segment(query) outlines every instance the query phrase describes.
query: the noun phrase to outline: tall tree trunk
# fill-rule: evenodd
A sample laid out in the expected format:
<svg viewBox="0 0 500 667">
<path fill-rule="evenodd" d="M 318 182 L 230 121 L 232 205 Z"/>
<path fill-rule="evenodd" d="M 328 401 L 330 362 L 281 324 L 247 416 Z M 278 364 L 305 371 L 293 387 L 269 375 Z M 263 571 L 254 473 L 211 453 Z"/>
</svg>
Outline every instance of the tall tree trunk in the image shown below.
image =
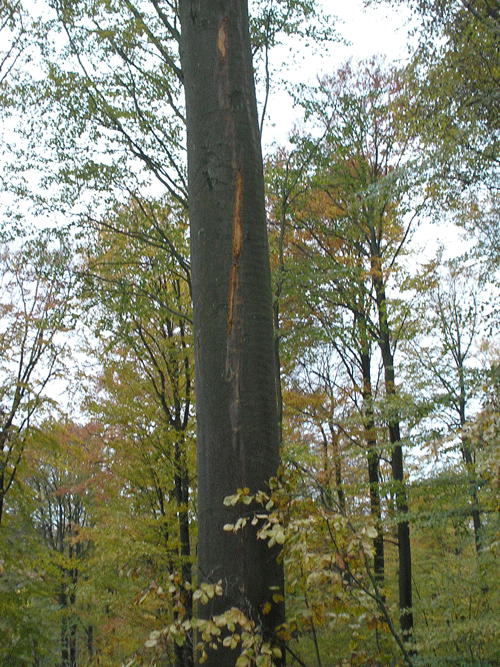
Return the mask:
<svg viewBox="0 0 500 667">
<path fill-rule="evenodd" d="M 370 501 L 370 511 L 375 523 L 378 533 L 374 540 L 374 573 L 377 584 L 382 587 L 385 576 L 385 561 L 381 511 L 379 470 L 380 460 L 377 444 L 373 406 L 373 401 L 371 377 L 371 358 L 369 353 L 360 352 L 363 381 L 363 388 L 362 392 L 363 404 L 364 429 L 367 451 L 368 473 Z"/>
<path fill-rule="evenodd" d="M 4 503 L 5 491 L 4 487 L 5 477 L 3 469 L 4 463 L 0 460 L 0 528 L 2 523 Z M 0 456 L 3 454 L 0 450 Z"/>
<path fill-rule="evenodd" d="M 345 515 L 346 509 L 346 500 L 343 486 L 342 467 L 342 454 L 340 448 L 340 440 L 338 432 L 336 432 L 332 417 L 330 417 L 328 421 L 332 446 L 332 452 L 335 480 L 335 486 L 337 494 L 338 504 L 341 512 Z"/>
<path fill-rule="evenodd" d="M 75 609 L 76 601 L 76 588 L 78 581 L 79 569 L 75 567 L 69 571 L 70 584 L 71 586 L 69 597 L 69 604 L 71 611 L 71 616 L 69 626 L 68 649 L 69 647 L 69 663 L 70 667 L 77 667 L 77 637 L 78 629 Z M 77 563 L 81 559 L 82 555 L 82 546 L 81 542 L 76 542 L 75 546 L 69 546 L 69 556 L 70 560 L 76 559 Z M 77 525 L 79 521 L 75 521 L 75 525 Z"/>
<path fill-rule="evenodd" d="M 281 204 L 281 212 L 278 243 L 278 262 L 276 286 L 273 297 L 273 312 L 274 334 L 276 384 L 278 421 L 279 425 L 279 442 L 281 447 L 283 440 L 283 398 L 281 382 L 281 359 L 280 348 L 281 344 L 280 319 L 280 302 L 285 276 L 284 251 L 284 239 L 286 219 L 287 196 L 283 196 Z"/>
<path fill-rule="evenodd" d="M 61 667 L 70 667 L 69 656 L 69 648 L 68 625 L 67 608 L 68 604 L 66 590 L 66 584 L 62 581 L 58 595 L 58 601 L 59 607 L 62 612 L 60 636 L 61 650 Z"/>
<path fill-rule="evenodd" d="M 242 504 L 226 509 L 222 500 L 242 487 L 254 492 L 267 489 L 267 481 L 277 473 L 279 462 L 279 441 L 276 396 L 271 288 L 264 197 L 263 170 L 255 95 L 246 0 L 180 0 L 181 58 L 185 87 L 188 142 L 189 204 L 191 235 L 198 458 L 198 555 L 199 581 L 222 582 L 223 596 L 215 597 L 198 611 L 205 618 L 237 606 L 261 627 L 265 639 L 273 639 L 276 626 L 284 620 L 284 602 L 273 602 L 273 586 L 283 591 L 283 567 L 277 563 L 278 552 L 256 538 L 256 527 L 248 527 L 236 535 L 223 531 L 223 525 L 252 510 Z M 234 666 L 240 651 L 220 648 L 209 652 L 207 666 Z M 272 606 L 269 614 L 261 613 L 268 601 Z"/>
<path fill-rule="evenodd" d="M 6 468 L 9 457 L 8 434 L 8 428 L 4 423 L 0 430 L 0 527 L 2 523 L 5 497 L 9 486 L 8 475 L 6 475 Z"/>
<path fill-rule="evenodd" d="M 88 655 L 90 659 L 94 656 L 94 626 L 91 624 L 86 630 L 86 639 L 87 649 Z"/>
<path fill-rule="evenodd" d="M 185 610 L 185 620 L 191 620 L 193 607 L 192 600 L 192 590 L 191 551 L 189 527 L 189 478 L 187 467 L 184 434 L 180 432 L 175 447 L 175 472 L 174 481 L 178 520 L 182 585 L 182 600 Z M 176 667 L 191 667 L 194 663 L 192 630 L 188 630 L 186 634 L 187 640 L 182 646 L 175 645 Z"/>
<path fill-rule="evenodd" d="M 38 642 L 35 638 L 33 646 L 33 662 L 32 667 L 41 667 L 41 659 L 38 647 Z"/>
<path fill-rule="evenodd" d="M 379 343 L 384 369 L 385 394 L 389 404 L 389 418 L 388 422 L 389 438 L 392 452 L 391 457 L 392 476 L 395 487 L 396 508 L 398 513 L 398 540 L 399 572 L 398 576 L 399 592 L 400 624 L 404 641 L 410 640 L 413 628 L 412 597 L 412 571 L 410 533 L 409 523 L 406 517 L 408 510 L 407 494 L 404 479 L 403 454 L 398 413 L 393 404 L 396 396 L 394 358 L 387 314 L 387 306 L 385 288 L 382 275 L 380 253 L 375 237 L 375 231 L 372 229 L 372 278 L 376 296 L 379 324 Z"/>
<path fill-rule="evenodd" d="M 482 523 L 479 508 L 476 484 L 475 463 L 472 455 L 471 450 L 466 438 L 462 438 L 462 453 L 463 459 L 466 465 L 466 469 L 469 482 L 471 501 L 472 506 L 471 511 L 471 516 L 473 520 L 473 527 L 476 553 L 479 555 L 481 552 L 481 535 Z"/>
<path fill-rule="evenodd" d="M 478 503 L 475 475 L 475 462 L 468 442 L 466 437 L 462 437 L 462 446 L 461 448 L 462 456 L 466 466 L 466 473 L 469 479 L 470 493 L 472 501 L 471 515 L 473 520 L 473 525 L 476 553 L 480 555 L 481 549 L 481 520 Z M 459 385 L 459 414 L 460 426 L 463 431 L 466 424 L 466 390 L 465 379 L 464 356 L 461 351 L 460 340 L 458 340 L 456 358 L 458 363 Z"/>
</svg>

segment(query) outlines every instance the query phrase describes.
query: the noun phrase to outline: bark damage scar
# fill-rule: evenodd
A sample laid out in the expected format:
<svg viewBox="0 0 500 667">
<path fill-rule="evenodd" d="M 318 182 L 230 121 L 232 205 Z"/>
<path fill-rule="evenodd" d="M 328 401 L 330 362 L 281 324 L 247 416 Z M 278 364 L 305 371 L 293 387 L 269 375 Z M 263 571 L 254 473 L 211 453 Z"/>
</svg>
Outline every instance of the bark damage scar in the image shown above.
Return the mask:
<svg viewBox="0 0 500 667">
<path fill-rule="evenodd" d="M 241 168 L 239 168 L 236 175 L 235 193 L 235 197 L 233 215 L 232 238 L 232 264 L 230 276 L 228 310 L 228 334 L 230 335 L 232 331 L 234 321 L 235 297 L 238 281 L 238 273 L 242 242 L 241 218 L 242 198 L 242 179 Z"/>
<path fill-rule="evenodd" d="M 226 58 L 226 28 L 228 19 L 226 17 L 221 23 L 218 30 L 217 39 L 217 51 L 219 55 L 220 60 L 225 64 Z"/>
</svg>

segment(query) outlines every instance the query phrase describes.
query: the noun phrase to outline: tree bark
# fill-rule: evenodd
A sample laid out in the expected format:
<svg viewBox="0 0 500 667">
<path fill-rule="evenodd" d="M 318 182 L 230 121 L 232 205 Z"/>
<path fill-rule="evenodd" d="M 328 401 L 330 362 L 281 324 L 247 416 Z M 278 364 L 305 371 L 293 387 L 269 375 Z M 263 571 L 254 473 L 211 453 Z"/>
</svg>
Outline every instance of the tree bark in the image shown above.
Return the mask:
<svg viewBox="0 0 500 667">
<path fill-rule="evenodd" d="M 363 381 L 363 405 L 364 429 L 367 451 L 368 473 L 370 501 L 370 511 L 375 523 L 378 533 L 374 540 L 374 574 L 377 584 L 382 588 L 385 577 L 385 561 L 380 492 L 380 455 L 378 451 L 373 406 L 373 397 L 371 377 L 371 357 L 369 353 L 361 351 L 360 357 Z"/>
<path fill-rule="evenodd" d="M 192 620 L 193 603 L 192 594 L 191 549 L 189 525 L 189 478 L 183 433 L 179 433 L 174 449 L 175 457 L 175 465 L 174 486 L 178 517 L 179 541 L 179 552 L 181 564 L 182 588 L 182 602 L 185 609 L 185 620 Z M 187 641 L 181 646 L 174 645 L 176 659 L 175 667 L 191 667 L 194 663 L 193 638 L 192 631 L 190 630 L 185 632 Z"/>
<path fill-rule="evenodd" d="M 408 642 L 411 638 L 413 629 L 412 596 L 412 572 L 410 530 L 409 523 L 406 517 L 408 510 L 407 494 L 404 480 L 403 451 L 401 441 L 399 416 L 393 405 L 389 405 L 390 414 L 388 422 L 389 438 L 391 446 L 391 460 L 392 476 L 395 487 L 396 508 L 398 513 L 398 542 L 399 570 L 398 574 L 399 592 L 400 623 L 403 639 Z M 385 288 L 380 263 L 380 253 L 372 230 L 371 246 L 372 250 L 372 278 L 376 296 L 379 324 L 379 344 L 384 370 L 385 395 L 389 402 L 393 402 L 396 396 L 394 357 L 387 315 L 387 306 Z"/>
<path fill-rule="evenodd" d="M 481 554 L 481 521 L 477 493 L 475 475 L 475 462 L 468 442 L 466 437 L 462 437 L 462 445 L 461 449 L 464 462 L 466 466 L 466 473 L 470 481 L 470 493 L 472 501 L 471 515 L 473 520 L 474 537 L 476 553 Z M 465 357 L 462 353 L 460 341 L 460 336 L 457 336 L 457 349 L 455 355 L 459 379 L 459 417 L 461 430 L 465 428 L 466 422 L 466 409 L 467 395 L 465 381 L 465 370 L 464 365 Z"/>
<path fill-rule="evenodd" d="M 223 525 L 252 510 L 246 506 L 224 507 L 223 500 L 240 488 L 267 490 L 267 481 L 278 473 L 279 457 L 271 289 L 264 196 L 263 172 L 255 94 L 246 0 L 181 0 L 181 57 L 186 99 L 186 106 L 195 360 L 198 468 L 198 565 L 200 582 L 222 582 L 223 596 L 216 596 L 198 612 L 206 618 L 236 607 L 244 611 L 261 628 L 265 640 L 273 640 L 275 627 L 284 620 L 284 602 L 273 602 L 273 586 L 283 592 L 283 567 L 277 563 L 278 552 L 257 539 L 254 527 L 233 534 L 223 531 Z M 220 648 L 209 653 L 206 665 L 234 666 L 240 651 Z M 262 614 L 267 602 L 272 605 L 270 613 Z"/>
</svg>

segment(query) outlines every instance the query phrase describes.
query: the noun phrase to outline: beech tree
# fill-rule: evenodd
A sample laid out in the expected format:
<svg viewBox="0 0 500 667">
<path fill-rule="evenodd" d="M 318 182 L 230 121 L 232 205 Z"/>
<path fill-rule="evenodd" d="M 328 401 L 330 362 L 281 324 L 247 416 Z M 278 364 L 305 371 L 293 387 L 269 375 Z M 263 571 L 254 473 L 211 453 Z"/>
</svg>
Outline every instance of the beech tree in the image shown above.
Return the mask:
<svg viewBox="0 0 500 667">
<path fill-rule="evenodd" d="M 360 447 L 367 452 L 371 510 L 377 521 L 381 518 L 379 475 L 380 447 L 377 443 L 373 402 L 376 390 L 372 378 L 373 331 L 367 330 L 371 311 L 370 292 L 363 279 L 365 275 L 360 260 L 356 259 L 348 243 L 344 249 L 338 238 L 321 218 L 329 213 L 329 205 L 315 189 L 318 185 L 316 179 L 304 173 L 307 167 L 321 163 L 324 137 L 314 143 L 294 135 L 297 146 L 288 156 L 282 148 L 275 159 L 275 164 L 268 162 L 268 204 L 272 228 L 277 227 L 274 254 L 277 259 L 275 270 L 275 328 L 282 355 L 288 362 L 283 375 L 288 389 L 286 421 L 290 422 L 290 413 L 295 410 L 300 416 L 291 419 L 299 422 L 298 431 L 303 432 L 303 420 L 320 412 L 327 428 L 318 425 L 325 452 L 327 439 L 331 439 L 333 460 L 325 453 L 325 470 L 331 464 L 335 470 L 337 493 L 342 506 L 341 468 L 346 465 L 346 452 L 340 453 L 338 428 Z M 383 536 L 381 531 L 375 539 L 375 573 L 380 583 L 384 577 Z M 364 438 L 352 432 L 352 421 L 363 422 Z M 333 261 L 338 264 L 338 278 L 331 282 Z M 334 416 L 336 402 L 345 416 Z M 323 393 L 327 398 L 318 410 L 319 396 Z M 303 402 L 308 394 L 312 402 L 306 409 Z M 294 400 L 291 395 L 302 392 L 302 399 Z M 352 280 L 342 280 L 349 273 Z M 362 394 L 361 406 L 357 401 Z"/>
<path fill-rule="evenodd" d="M 256 537 L 256 527 L 248 525 L 237 536 L 222 531 L 225 524 L 247 514 L 247 506 L 236 504 L 232 510 L 224 507 L 224 499 L 240 488 L 253 493 L 266 490 L 269 480 L 278 474 L 279 446 L 274 357 L 273 324 L 262 161 L 246 0 L 210 0 L 197 4 L 182 0 L 179 5 L 181 21 L 181 58 L 186 100 L 186 108 L 195 360 L 198 468 L 198 569 L 201 582 L 222 582 L 223 592 L 201 608 L 204 617 L 220 614 L 233 607 L 241 610 L 261 628 L 264 641 L 275 642 L 274 631 L 284 619 L 282 566 L 277 562 L 278 551 Z M 208 665 L 234 665 L 238 653 L 227 648 L 208 653 Z"/>
<path fill-rule="evenodd" d="M 411 557 L 407 496 L 405 489 L 400 411 L 397 402 L 395 352 L 400 334 L 397 314 L 388 295 L 393 275 L 397 269 L 400 256 L 409 237 L 418 209 L 408 210 L 405 197 L 409 190 L 413 166 L 409 161 L 411 137 L 401 133 L 401 104 L 404 81 L 400 73 L 393 68 L 384 69 L 383 63 L 375 59 L 360 64 L 357 72 L 353 72 L 349 63 L 338 72 L 336 78 L 324 79 L 323 88 L 334 118 L 325 141 L 333 163 L 331 174 L 327 172 L 323 187 L 331 212 L 332 233 L 339 245 L 347 244 L 355 259 L 345 281 L 345 270 L 334 282 L 334 291 L 339 301 L 351 309 L 356 323 L 362 372 L 371 486 L 376 490 L 378 483 L 374 467 L 376 454 L 373 444 L 372 392 L 369 368 L 370 355 L 369 338 L 378 345 L 382 361 L 386 402 L 384 419 L 387 423 L 394 491 L 398 515 L 399 591 L 400 620 L 403 637 L 409 639 L 413 627 Z M 352 284 L 360 285 L 363 298 L 347 299 Z"/>
<path fill-rule="evenodd" d="M 135 497 L 136 512 L 139 506 L 156 531 L 156 541 L 149 544 L 152 553 L 163 547 L 163 559 L 176 586 L 173 596 L 174 619 L 191 621 L 193 608 L 192 593 L 192 497 L 196 488 L 192 459 L 194 424 L 192 404 L 193 374 L 189 262 L 187 258 L 186 217 L 180 206 L 134 200 L 128 207 L 120 206 L 108 213 L 95 232 L 92 245 L 87 239 L 82 251 L 86 255 L 84 275 L 86 303 L 91 306 L 88 322 L 95 333 L 98 348 L 90 352 L 96 355 L 103 372 L 94 379 L 100 390 L 87 401 L 88 411 L 112 432 L 120 433 L 121 446 L 113 457 L 112 467 L 119 470 L 125 484 Z M 189 630 L 183 646 L 174 645 L 175 663 L 178 667 L 193 664 L 193 636 Z"/>
<path fill-rule="evenodd" d="M 0 488 L 0 525 L 4 514 L 6 496 L 11 488 L 24 450 L 26 433 L 44 404 L 48 403 L 47 386 L 60 374 L 65 342 L 65 333 L 72 327 L 74 314 L 71 294 L 73 281 L 69 267 L 69 257 L 67 249 L 46 237 L 24 239 L 23 248 L 10 250 L 5 242 L 0 248 Z"/>
<path fill-rule="evenodd" d="M 498 177 L 498 80 L 497 71 L 499 63 L 498 42 L 500 35 L 500 13 L 496 0 L 451 0 L 447 3 L 440 0 L 368 0 L 406 6 L 414 12 L 415 30 L 418 41 L 413 43 L 413 57 L 408 67 L 415 96 L 412 108 L 408 110 L 425 145 L 429 163 L 432 190 L 440 189 L 440 196 L 452 200 L 464 188 L 484 182 L 495 190 Z M 435 182 L 441 178 L 441 184 Z"/>
<path fill-rule="evenodd" d="M 422 400 L 427 402 L 429 412 L 423 426 L 432 429 L 432 440 L 450 438 L 454 433 L 457 438 L 457 448 L 461 455 L 470 489 L 470 515 L 466 520 L 467 524 L 472 516 L 475 545 L 478 554 L 481 549 L 481 510 L 478 500 L 478 481 L 476 471 L 476 453 L 467 434 L 467 424 L 474 415 L 474 405 L 482 391 L 481 386 L 485 381 L 487 369 L 481 368 L 478 358 L 481 337 L 485 334 L 487 321 L 481 290 L 488 287 L 479 278 L 473 269 L 455 261 L 443 262 L 441 248 L 436 259 L 426 267 L 425 278 L 416 278 L 421 300 L 420 307 L 415 309 L 417 317 L 425 312 L 425 324 L 420 325 L 421 330 L 416 340 L 410 342 L 407 356 L 410 371 L 421 379 L 415 384 L 421 392 Z M 450 444 L 446 448 L 450 454 Z"/>
<path fill-rule="evenodd" d="M 355 358 L 355 380 L 362 398 L 361 418 L 364 424 L 373 515 L 380 521 L 379 476 L 378 468 L 383 442 L 377 444 L 373 407 L 374 392 L 371 367 L 374 350 L 378 346 L 384 376 L 385 404 L 380 417 L 387 425 L 394 490 L 398 514 L 398 530 L 401 627 L 405 638 L 410 637 L 412 625 L 411 561 L 408 510 L 404 480 L 401 420 L 396 387 L 395 352 L 403 320 L 389 294 L 418 209 L 409 209 L 406 195 L 418 182 L 415 167 L 410 163 L 409 136 L 402 133 L 401 112 L 404 84 L 401 73 L 375 58 L 359 64 L 356 69 L 350 61 L 321 83 L 319 95 L 306 102 L 308 112 L 314 114 L 325 133 L 321 149 L 315 161 L 309 203 L 297 214 L 295 252 L 307 266 L 296 278 L 302 285 L 298 299 L 337 342 L 337 351 L 341 359 Z M 376 543 L 377 578 L 382 581 L 384 557 L 382 539 Z M 341 310 L 350 323 L 347 328 L 337 314 Z"/>
<path fill-rule="evenodd" d="M 33 514 L 34 525 L 46 550 L 45 575 L 53 587 L 52 596 L 57 605 L 58 612 L 55 616 L 59 626 L 59 650 L 61 667 L 76 667 L 81 659 L 79 654 L 83 645 L 92 655 L 93 621 L 83 616 L 79 598 L 79 589 L 82 578 L 83 562 L 91 548 L 91 543 L 79 533 L 90 523 L 89 506 L 92 494 L 89 490 L 92 475 L 98 472 L 100 447 L 94 445 L 95 438 L 91 428 L 80 428 L 71 424 L 45 423 L 41 431 L 33 436 L 33 443 L 37 450 L 30 458 L 30 475 L 26 482 L 34 491 L 38 506 Z M 35 653 L 34 660 L 40 659 Z"/>
<path fill-rule="evenodd" d="M 27 31 L 27 16 L 23 14 L 22 4 L 17 0 L 5 0 L 0 8 L 0 34 L 2 41 L 2 46 L 0 50 L 0 91 L 4 83 L 15 69 L 16 63 L 23 51 L 26 45 Z M 0 92 L 0 101 L 4 104 L 8 101 L 4 99 Z"/>
</svg>

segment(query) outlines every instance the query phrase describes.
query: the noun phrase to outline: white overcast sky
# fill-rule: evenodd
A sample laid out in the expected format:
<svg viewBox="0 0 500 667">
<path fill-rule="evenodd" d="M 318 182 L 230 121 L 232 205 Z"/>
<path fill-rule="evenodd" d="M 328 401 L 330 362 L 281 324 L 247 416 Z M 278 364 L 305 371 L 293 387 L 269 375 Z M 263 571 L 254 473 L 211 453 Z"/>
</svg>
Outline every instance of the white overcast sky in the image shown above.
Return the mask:
<svg viewBox="0 0 500 667">
<path fill-rule="evenodd" d="M 352 43 L 347 45 L 339 45 L 331 49 L 333 58 L 338 61 L 342 62 L 352 56 L 356 59 L 364 58 L 380 53 L 386 54 L 389 60 L 397 60 L 404 59 L 407 55 L 408 33 L 406 22 L 410 15 L 406 9 L 400 6 L 395 8 L 383 3 L 374 5 L 369 8 L 364 8 L 362 0 L 317 0 L 326 11 L 338 16 L 344 23 L 339 22 L 338 31 L 346 39 Z"/>
<path fill-rule="evenodd" d="M 321 46 L 315 54 L 307 52 L 301 44 L 298 48 L 300 55 L 294 57 L 294 45 L 283 48 L 283 60 L 289 63 L 287 78 L 292 82 L 315 83 L 319 75 L 331 73 L 351 57 L 354 61 L 368 58 L 377 54 L 385 55 L 388 61 L 404 63 L 408 56 L 408 27 L 407 22 L 410 14 L 401 7 L 396 9 L 383 3 L 365 9 L 362 0 L 317 0 L 318 4 L 322 5 L 325 12 L 338 17 L 336 26 L 337 32 L 347 43 L 332 43 L 327 49 Z M 277 142 L 283 144 L 298 117 L 291 106 L 290 98 L 286 94 L 273 90 L 268 105 L 269 118 L 264 127 L 263 138 L 264 146 Z"/>
</svg>

